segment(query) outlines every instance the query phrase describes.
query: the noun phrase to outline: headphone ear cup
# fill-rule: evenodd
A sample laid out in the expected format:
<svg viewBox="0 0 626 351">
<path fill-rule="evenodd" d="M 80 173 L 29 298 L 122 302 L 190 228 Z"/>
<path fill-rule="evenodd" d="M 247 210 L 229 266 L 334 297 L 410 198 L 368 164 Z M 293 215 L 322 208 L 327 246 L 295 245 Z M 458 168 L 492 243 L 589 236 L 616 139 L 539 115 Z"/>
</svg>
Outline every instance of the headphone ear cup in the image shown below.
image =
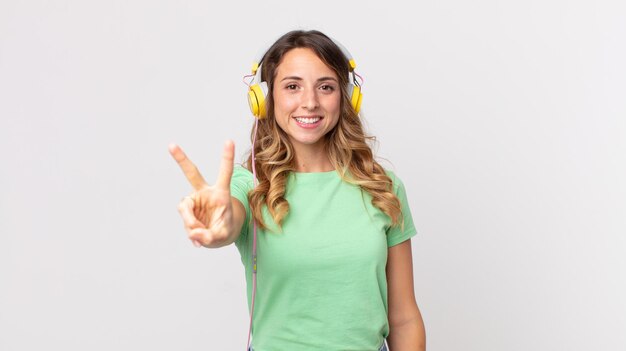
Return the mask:
<svg viewBox="0 0 626 351">
<path fill-rule="evenodd" d="M 258 84 L 251 85 L 248 91 L 248 101 L 250 109 L 253 115 L 258 118 L 262 119 L 267 117 L 266 102 L 267 90 L 268 92 L 267 84 L 264 80 Z"/>
<path fill-rule="evenodd" d="M 350 98 L 351 104 L 353 108 L 357 114 L 359 113 L 362 99 L 362 95 L 360 87 L 355 85 L 351 83 L 349 83 L 348 87 L 348 91 Z"/>
</svg>

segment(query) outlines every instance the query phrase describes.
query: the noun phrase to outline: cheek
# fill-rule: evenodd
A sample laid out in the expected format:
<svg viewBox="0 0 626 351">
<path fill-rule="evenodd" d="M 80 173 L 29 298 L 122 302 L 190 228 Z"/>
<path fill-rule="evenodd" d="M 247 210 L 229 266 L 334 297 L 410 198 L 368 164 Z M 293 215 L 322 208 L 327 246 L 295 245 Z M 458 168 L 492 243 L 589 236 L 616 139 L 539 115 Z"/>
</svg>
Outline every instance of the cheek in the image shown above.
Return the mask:
<svg viewBox="0 0 626 351">
<path fill-rule="evenodd" d="M 327 111 L 333 114 L 338 116 L 341 112 L 341 95 L 337 96 L 329 97 L 328 102 L 327 100 L 326 107 Z"/>
<path fill-rule="evenodd" d="M 336 100 L 335 103 L 335 110 L 338 112 L 336 113 L 340 113 L 341 109 L 341 99 L 342 99 L 340 95 Z"/>
<path fill-rule="evenodd" d="M 273 96 L 274 114 L 277 125 L 284 131 L 286 132 L 288 125 L 290 117 L 289 117 L 293 109 L 291 106 L 292 104 L 291 99 L 283 94 L 275 93 Z"/>
<path fill-rule="evenodd" d="M 287 94 L 283 94 L 279 93 L 274 94 L 274 103 L 275 109 L 278 113 L 278 111 L 283 112 L 287 112 L 287 113 L 294 109 L 294 107 L 297 107 L 297 101 L 293 98 L 295 97 L 290 96 Z"/>
</svg>

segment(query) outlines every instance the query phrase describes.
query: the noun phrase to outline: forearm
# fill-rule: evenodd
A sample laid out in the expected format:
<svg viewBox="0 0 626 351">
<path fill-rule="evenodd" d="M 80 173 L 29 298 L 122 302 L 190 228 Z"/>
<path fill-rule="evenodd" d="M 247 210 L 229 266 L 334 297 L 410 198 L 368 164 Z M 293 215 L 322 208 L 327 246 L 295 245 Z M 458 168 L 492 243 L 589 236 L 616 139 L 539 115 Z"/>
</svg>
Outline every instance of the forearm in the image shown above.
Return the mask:
<svg viewBox="0 0 626 351">
<path fill-rule="evenodd" d="M 390 325 L 390 332 L 387 340 L 389 347 L 389 351 L 426 351 L 426 340 L 425 329 L 422 318 L 420 317 L 402 324 L 396 326 Z"/>
</svg>

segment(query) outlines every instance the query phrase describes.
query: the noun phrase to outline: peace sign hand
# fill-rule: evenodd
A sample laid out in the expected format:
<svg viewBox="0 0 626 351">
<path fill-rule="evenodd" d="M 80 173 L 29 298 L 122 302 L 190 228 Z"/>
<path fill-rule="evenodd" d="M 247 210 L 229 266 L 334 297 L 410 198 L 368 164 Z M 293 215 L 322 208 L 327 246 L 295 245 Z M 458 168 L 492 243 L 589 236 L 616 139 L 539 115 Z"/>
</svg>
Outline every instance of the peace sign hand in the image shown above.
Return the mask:
<svg viewBox="0 0 626 351">
<path fill-rule="evenodd" d="M 169 144 L 169 152 L 177 162 L 193 188 L 193 192 L 182 199 L 178 206 L 178 210 L 182 218 L 189 238 L 197 247 L 202 246 L 213 248 L 227 245 L 235 232 L 235 225 L 233 219 L 233 206 L 230 193 L 230 181 L 233 173 L 234 143 L 229 140 L 225 144 L 217 182 L 212 186 L 207 183 L 197 168 L 187 157 L 180 147 L 175 144 Z"/>
</svg>

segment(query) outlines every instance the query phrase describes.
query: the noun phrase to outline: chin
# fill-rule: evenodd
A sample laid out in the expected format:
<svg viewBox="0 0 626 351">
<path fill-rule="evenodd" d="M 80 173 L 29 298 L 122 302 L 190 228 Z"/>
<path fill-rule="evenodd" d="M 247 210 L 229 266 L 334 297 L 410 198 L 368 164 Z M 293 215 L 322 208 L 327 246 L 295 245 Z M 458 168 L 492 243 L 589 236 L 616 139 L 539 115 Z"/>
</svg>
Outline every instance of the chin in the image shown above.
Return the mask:
<svg viewBox="0 0 626 351">
<path fill-rule="evenodd" d="M 313 146 L 322 143 L 323 139 L 323 137 L 319 137 L 321 138 L 291 138 L 291 143 L 296 143 L 302 145 Z"/>
</svg>

